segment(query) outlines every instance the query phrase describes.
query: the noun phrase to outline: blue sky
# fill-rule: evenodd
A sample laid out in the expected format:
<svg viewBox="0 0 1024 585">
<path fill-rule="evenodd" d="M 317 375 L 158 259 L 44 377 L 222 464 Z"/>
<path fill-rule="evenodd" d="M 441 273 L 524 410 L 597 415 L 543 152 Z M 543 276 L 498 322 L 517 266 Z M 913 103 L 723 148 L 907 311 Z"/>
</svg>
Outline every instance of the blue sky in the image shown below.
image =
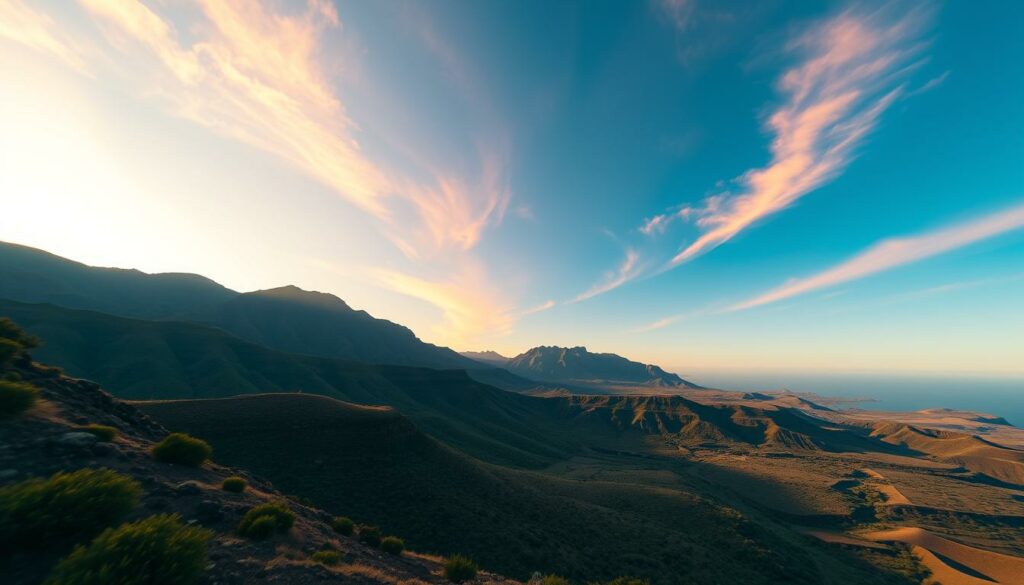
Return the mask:
<svg viewBox="0 0 1024 585">
<path fill-rule="evenodd" d="M 1024 81 L 1010 66 L 1024 59 L 1024 8 L 1014 3 L 852 3 L 663 1 L 635 2 L 301 2 L 252 4 L 242 0 L 28 2 L 0 0 L 0 120 L 7 129 L 0 143 L 1 239 L 32 245 L 92 264 L 202 273 L 242 291 L 288 284 L 335 293 L 359 308 L 410 326 L 424 339 L 462 349 L 494 349 L 511 355 L 538 344 L 582 345 L 684 370 L 708 368 L 981 373 L 1024 376 Z"/>
</svg>

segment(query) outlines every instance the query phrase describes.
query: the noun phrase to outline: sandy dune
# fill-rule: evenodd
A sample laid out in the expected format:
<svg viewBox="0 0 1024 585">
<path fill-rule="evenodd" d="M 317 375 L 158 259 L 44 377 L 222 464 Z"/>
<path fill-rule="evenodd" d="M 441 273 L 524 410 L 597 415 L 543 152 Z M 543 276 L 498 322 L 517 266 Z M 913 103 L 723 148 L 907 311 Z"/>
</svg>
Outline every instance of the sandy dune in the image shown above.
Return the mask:
<svg viewBox="0 0 1024 585">
<path fill-rule="evenodd" d="M 823 530 L 809 529 L 802 531 L 806 534 L 814 537 L 825 542 L 850 546 L 854 546 L 884 550 L 886 546 L 877 542 L 856 538 L 846 534 L 842 533 Z"/>
<path fill-rule="evenodd" d="M 877 481 L 870 485 L 885 496 L 886 500 L 885 505 L 912 505 L 912 502 L 901 492 L 894 486 L 881 474 L 876 471 L 865 468 L 859 469 L 870 478 Z"/>
<path fill-rule="evenodd" d="M 891 530 L 866 533 L 858 535 L 865 539 L 882 542 L 903 542 L 925 550 L 916 552 L 921 559 L 934 573 L 934 579 L 946 585 L 966 584 L 973 585 L 992 582 L 1011 585 L 1024 585 L 1024 558 L 1014 557 L 991 552 L 960 544 L 917 527 L 906 527 Z M 944 557 L 973 571 L 978 576 L 973 576 L 948 564 L 937 555 Z M 979 576 L 988 577 L 988 582 Z"/>
</svg>

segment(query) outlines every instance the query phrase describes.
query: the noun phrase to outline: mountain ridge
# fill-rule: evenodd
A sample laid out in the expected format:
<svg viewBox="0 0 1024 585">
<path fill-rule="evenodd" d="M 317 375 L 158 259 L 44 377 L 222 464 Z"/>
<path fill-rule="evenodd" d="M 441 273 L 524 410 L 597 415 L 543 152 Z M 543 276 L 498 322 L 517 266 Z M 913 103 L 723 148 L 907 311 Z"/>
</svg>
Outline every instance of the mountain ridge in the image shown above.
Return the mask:
<svg viewBox="0 0 1024 585">
<path fill-rule="evenodd" d="M 27 303 L 48 303 L 72 309 L 92 310 L 117 316 L 140 319 L 183 321 L 215 326 L 246 340 L 291 353 L 356 360 L 368 363 L 433 367 L 437 369 L 479 367 L 478 363 L 449 349 L 424 342 L 406 327 L 352 308 L 343 300 L 331 294 L 304 290 L 292 285 L 243 293 L 232 290 L 202 275 L 187 273 L 164 273 L 150 274 L 134 269 L 94 267 L 28 246 L 0 242 L 0 298 Z"/>
</svg>

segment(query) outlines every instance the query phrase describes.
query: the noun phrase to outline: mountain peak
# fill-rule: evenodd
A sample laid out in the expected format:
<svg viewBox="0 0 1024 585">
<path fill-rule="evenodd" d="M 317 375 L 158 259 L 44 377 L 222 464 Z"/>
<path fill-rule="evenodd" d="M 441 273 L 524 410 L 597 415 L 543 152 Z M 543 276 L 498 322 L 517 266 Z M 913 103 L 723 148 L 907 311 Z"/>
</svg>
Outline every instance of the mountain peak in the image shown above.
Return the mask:
<svg viewBox="0 0 1024 585">
<path fill-rule="evenodd" d="M 636 362 L 613 353 L 592 353 L 584 346 L 565 347 L 555 346 L 537 346 L 507 361 L 506 367 L 516 374 L 539 381 L 569 383 L 577 385 L 606 387 L 647 385 L 674 388 L 698 388 L 698 386 L 662 369 L 655 365 Z"/>
</svg>

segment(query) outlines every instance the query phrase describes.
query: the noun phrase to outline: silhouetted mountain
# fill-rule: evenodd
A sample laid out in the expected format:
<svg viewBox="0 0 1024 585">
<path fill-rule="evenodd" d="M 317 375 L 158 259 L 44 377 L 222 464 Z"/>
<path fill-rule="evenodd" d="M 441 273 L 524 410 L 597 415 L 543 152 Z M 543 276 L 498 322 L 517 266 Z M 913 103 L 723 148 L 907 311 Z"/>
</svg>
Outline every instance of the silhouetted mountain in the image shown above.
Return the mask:
<svg viewBox="0 0 1024 585">
<path fill-rule="evenodd" d="M 552 346 L 540 346 L 529 350 L 511 359 L 504 365 L 509 371 L 529 379 L 612 390 L 630 386 L 652 386 L 672 389 L 687 388 L 700 388 L 695 384 L 655 366 L 632 361 L 618 355 L 609 353 L 591 353 L 584 347 L 567 348 Z"/>
<path fill-rule="evenodd" d="M 497 367 L 504 367 L 510 359 L 492 350 L 487 350 L 478 352 L 472 351 L 466 351 L 458 352 L 463 356 L 485 364 L 493 365 Z"/>
<path fill-rule="evenodd" d="M 447 368 L 480 367 L 477 363 L 449 349 L 422 342 L 407 328 L 351 308 L 342 300 L 330 294 L 305 291 L 293 286 L 247 293 L 238 293 L 204 277 L 192 274 L 149 274 L 134 270 L 92 267 L 28 247 L 0 242 L 0 298 L 29 303 L 48 303 L 69 308 L 93 310 L 124 317 L 157 320 L 179 320 L 216 326 L 241 338 L 275 349 L 300 354 L 349 359 L 368 363 Z"/>
</svg>

